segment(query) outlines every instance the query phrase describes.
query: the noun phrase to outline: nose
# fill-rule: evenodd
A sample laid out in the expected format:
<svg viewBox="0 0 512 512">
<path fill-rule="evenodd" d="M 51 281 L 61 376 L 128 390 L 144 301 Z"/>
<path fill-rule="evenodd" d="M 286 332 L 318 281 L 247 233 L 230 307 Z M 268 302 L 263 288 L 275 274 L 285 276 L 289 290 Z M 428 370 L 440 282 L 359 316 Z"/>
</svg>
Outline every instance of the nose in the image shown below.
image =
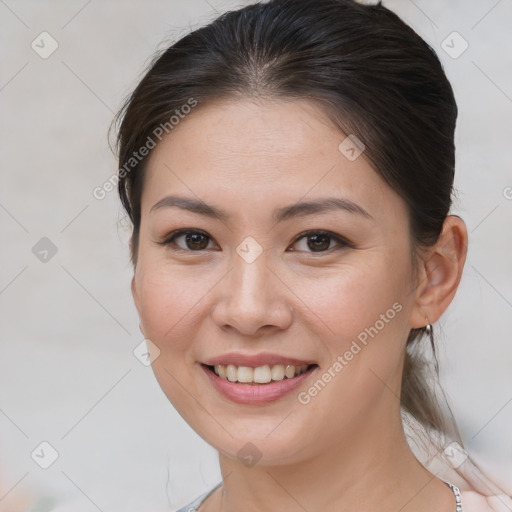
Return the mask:
<svg viewBox="0 0 512 512">
<path fill-rule="evenodd" d="M 241 334 L 256 336 L 263 333 L 267 334 L 273 329 L 278 330 L 287 328 L 291 324 L 293 311 L 290 300 L 291 293 L 289 289 L 278 276 L 277 272 L 268 266 L 267 259 L 263 254 L 250 264 L 237 255 L 234 259 L 233 266 L 231 270 L 222 281 L 221 285 L 218 289 L 218 296 L 213 311 L 213 318 L 216 324 L 223 329 L 230 328 L 236 329 Z"/>
</svg>

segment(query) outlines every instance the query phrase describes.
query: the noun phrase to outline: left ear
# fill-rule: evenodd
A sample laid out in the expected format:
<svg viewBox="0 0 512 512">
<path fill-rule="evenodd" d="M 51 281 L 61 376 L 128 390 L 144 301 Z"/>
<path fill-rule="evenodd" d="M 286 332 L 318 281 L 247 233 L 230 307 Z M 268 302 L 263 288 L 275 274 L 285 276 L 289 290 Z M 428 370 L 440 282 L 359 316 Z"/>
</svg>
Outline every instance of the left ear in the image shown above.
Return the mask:
<svg viewBox="0 0 512 512">
<path fill-rule="evenodd" d="M 434 246 L 427 248 L 419 263 L 418 280 L 414 291 L 415 297 L 415 304 L 411 313 L 411 328 L 417 328 L 423 327 L 429 323 L 433 324 L 439 319 L 453 299 L 459 284 L 466 258 L 468 241 L 467 229 L 464 222 L 459 216 L 449 215 L 445 220 L 438 240 Z"/>
</svg>

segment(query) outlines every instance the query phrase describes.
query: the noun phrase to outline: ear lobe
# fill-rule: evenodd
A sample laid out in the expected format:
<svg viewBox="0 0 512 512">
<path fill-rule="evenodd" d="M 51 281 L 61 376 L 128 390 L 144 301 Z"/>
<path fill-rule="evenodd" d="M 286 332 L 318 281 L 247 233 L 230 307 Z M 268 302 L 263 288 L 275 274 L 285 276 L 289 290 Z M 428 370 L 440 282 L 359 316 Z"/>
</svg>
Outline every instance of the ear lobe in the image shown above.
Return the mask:
<svg viewBox="0 0 512 512">
<path fill-rule="evenodd" d="M 429 248 L 421 264 L 420 280 L 416 292 L 416 303 L 411 320 L 413 328 L 423 327 L 428 323 L 434 323 L 439 319 L 452 301 L 460 282 L 466 258 L 468 239 L 466 226 L 461 218 L 451 214 L 445 220 L 439 239 L 433 247 Z"/>
</svg>

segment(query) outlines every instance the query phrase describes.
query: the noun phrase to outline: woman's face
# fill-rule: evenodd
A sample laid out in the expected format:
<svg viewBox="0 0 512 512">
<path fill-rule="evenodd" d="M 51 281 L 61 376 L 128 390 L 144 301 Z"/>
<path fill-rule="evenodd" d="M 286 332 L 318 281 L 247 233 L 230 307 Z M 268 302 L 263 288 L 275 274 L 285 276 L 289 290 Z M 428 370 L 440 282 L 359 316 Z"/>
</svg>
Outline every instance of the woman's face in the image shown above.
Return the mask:
<svg viewBox="0 0 512 512">
<path fill-rule="evenodd" d="M 199 106 L 156 146 L 148 163 L 143 194 L 139 249 L 132 289 L 145 337 L 158 347 L 159 354 L 152 364 L 159 385 L 177 410 L 200 436 L 222 453 L 241 458 L 247 455 L 269 465 L 298 462 L 323 450 L 341 449 L 353 436 L 392 435 L 398 425 L 402 358 L 415 307 L 408 215 L 404 201 L 373 171 L 364 154 L 311 104 L 303 101 L 253 103 L 249 99 Z M 232 364 L 225 379 L 203 366 L 209 363 Z M 315 365 L 296 378 L 292 376 L 291 362 Z M 255 378 L 263 383 L 233 382 Z M 179 205 L 167 197 L 187 199 Z"/>
</svg>

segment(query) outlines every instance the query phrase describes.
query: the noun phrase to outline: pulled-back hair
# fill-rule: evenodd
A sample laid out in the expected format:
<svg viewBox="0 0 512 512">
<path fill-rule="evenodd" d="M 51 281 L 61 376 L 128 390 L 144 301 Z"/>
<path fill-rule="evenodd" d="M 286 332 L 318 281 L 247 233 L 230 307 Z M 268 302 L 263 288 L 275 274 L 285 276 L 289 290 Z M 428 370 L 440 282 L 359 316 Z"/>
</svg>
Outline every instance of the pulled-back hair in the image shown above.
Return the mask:
<svg viewBox="0 0 512 512">
<path fill-rule="evenodd" d="M 364 5 L 352 0 L 270 0 L 225 13 L 207 25 L 187 34 L 155 57 L 146 73 L 115 119 L 120 123 L 117 142 L 119 165 L 127 172 L 120 173 L 118 187 L 121 201 L 133 225 L 131 241 L 131 261 L 136 267 L 141 217 L 141 200 L 147 157 L 126 167 L 134 153 L 146 144 L 160 126 L 169 126 L 169 120 L 193 100 L 200 105 L 217 100 L 238 98 L 287 100 L 304 99 L 312 101 L 346 134 L 354 134 L 365 146 L 365 155 L 374 169 L 405 201 L 409 210 L 411 249 L 430 246 L 437 241 L 451 205 L 455 158 L 454 138 L 457 110 L 452 88 L 434 51 L 416 32 L 382 4 Z M 429 367 L 418 343 L 426 333 L 425 328 L 411 329 L 408 337 L 401 392 L 401 406 L 427 429 L 447 432 L 448 424 L 428 381 Z M 437 374 L 437 362 L 432 331 L 430 339 Z"/>
</svg>

